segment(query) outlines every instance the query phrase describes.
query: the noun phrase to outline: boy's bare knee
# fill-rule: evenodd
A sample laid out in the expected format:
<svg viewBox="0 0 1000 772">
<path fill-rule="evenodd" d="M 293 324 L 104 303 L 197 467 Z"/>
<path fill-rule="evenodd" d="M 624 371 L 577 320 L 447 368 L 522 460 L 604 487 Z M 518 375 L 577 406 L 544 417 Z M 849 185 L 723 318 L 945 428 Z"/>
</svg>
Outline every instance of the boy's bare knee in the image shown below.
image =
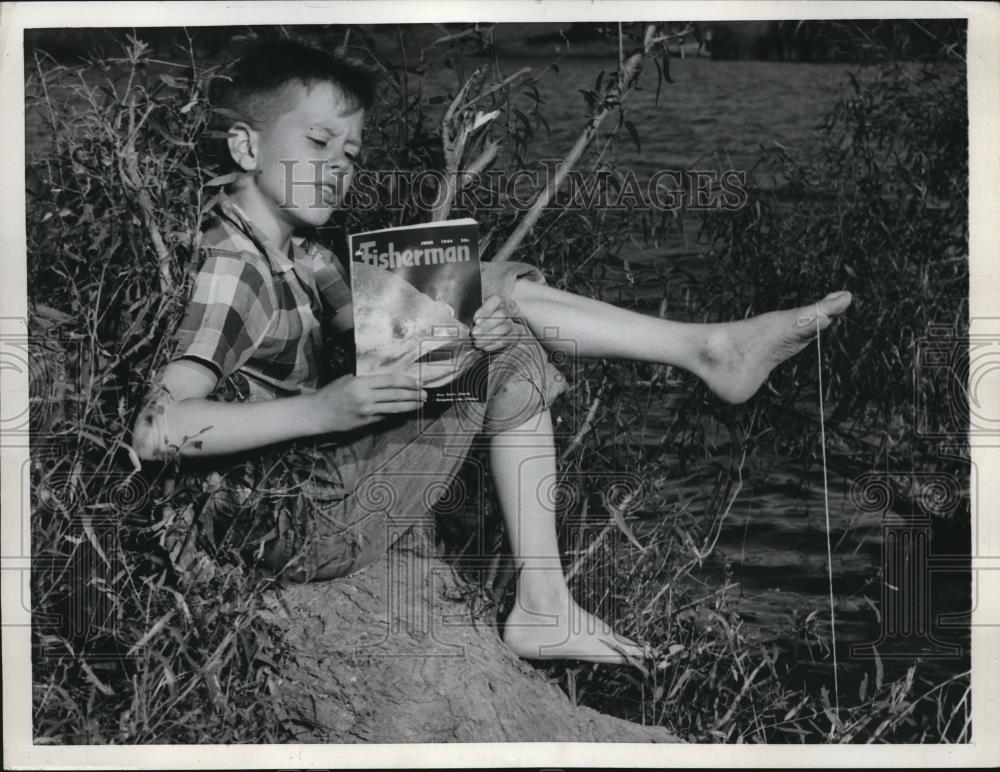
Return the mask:
<svg viewBox="0 0 1000 772">
<path fill-rule="evenodd" d="M 160 461 L 164 459 L 166 454 L 166 440 L 162 406 L 153 404 L 140 411 L 133 428 L 132 437 L 132 446 L 141 461 Z"/>
<path fill-rule="evenodd" d="M 497 433 L 518 427 L 549 407 L 557 396 L 566 389 L 565 377 L 551 363 L 545 350 L 534 337 L 528 336 L 495 356 L 490 368 L 490 385 L 486 408 L 484 428 L 488 433 Z"/>
<path fill-rule="evenodd" d="M 547 286 L 543 281 L 524 277 L 519 277 L 514 280 L 513 287 L 509 297 L 509 300 L 513 306 L 513 315 L 518 316 L 522 315 L 519 311 L 521 305 L 536 302 L 542 299 L 545 294 Z"/>
</svg>

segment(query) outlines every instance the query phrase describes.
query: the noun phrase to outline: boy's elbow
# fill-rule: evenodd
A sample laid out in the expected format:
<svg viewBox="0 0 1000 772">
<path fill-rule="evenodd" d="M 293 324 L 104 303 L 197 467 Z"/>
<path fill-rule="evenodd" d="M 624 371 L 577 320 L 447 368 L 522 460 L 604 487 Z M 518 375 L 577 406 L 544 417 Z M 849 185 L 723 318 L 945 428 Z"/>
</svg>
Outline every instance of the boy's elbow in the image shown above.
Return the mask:
<svg viewBox="0 0 1000 772">
<path fill-rule="evenodd" d="M 158 461 L 157 448 L 159 443 L 151 436 L 154 433 L 137 424 L 132 430 L 132 446 L 140 461 Z"/>
<path fill-rule="evenodd" d="M 132 445 L 137 455 L 142 462 L 154 462 L 166 460 L 167 455 L 166 450 L 168 446 L 167 438 L 162 423 L 162 416 L 158 421 L 151 411 L 144 410 L 139 415 L 133 428 L 132 437 Z"/>
</svg>

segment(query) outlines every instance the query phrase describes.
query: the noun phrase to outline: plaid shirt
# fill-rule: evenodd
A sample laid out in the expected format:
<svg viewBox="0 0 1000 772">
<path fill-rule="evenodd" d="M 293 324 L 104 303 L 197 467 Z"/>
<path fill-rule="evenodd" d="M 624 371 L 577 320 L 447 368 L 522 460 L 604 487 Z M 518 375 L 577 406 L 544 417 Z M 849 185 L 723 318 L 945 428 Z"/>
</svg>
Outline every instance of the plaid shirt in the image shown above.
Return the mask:
<svg viewBox="0 0 1000 772">
<path fill-rule="evenodd" d="M 336 257 L 330 251 L 310 242 L 292 243 L 290 256 L 282 253 L 259 232 L 230 198 L 221 192 L 217 208 L 218 220 L 204 235 L 202 243 L 205 260 L 196 277 L 188 308 L 175 336 L 174 359 L 191 358 L 211 367 L 222 380 L 237 372 L 248 377 L 252 399 L 272 398 L 313 391 L 325 381 L 324 335 L 320 321 L 325 314 L 332 315 L 351 303 L 350 282 Z"/>
</svg>

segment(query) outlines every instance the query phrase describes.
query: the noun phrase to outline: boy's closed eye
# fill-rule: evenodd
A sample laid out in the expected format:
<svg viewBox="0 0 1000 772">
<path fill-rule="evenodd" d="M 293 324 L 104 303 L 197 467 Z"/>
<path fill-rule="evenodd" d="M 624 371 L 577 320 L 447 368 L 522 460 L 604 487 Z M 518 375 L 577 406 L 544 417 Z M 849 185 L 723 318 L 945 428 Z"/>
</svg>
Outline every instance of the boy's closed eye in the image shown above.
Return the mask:
<svg viewBox="0 0 1000 772">
<path fill-rule="evenodd" d="M 320 149 L 325 149 L 329 146 L 330 140 L 318 138 L 309 135 L 307 138 L 312 145 Z M 358 162 L 360 155 L 360 151 L 345 148 L 343 152 L 344 157 L 353 164 Z"/>
</svg>

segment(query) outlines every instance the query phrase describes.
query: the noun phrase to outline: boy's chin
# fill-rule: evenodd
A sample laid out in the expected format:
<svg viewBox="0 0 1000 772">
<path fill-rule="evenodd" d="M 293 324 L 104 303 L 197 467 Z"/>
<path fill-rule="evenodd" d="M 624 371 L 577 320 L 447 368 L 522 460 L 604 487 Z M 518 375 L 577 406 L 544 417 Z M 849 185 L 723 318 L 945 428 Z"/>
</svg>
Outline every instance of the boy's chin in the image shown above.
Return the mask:
<svg viewBox="0 0 1000 772">
<path fill-rule="evenodd" d="M 313 228 L 323 226 L 328 222 L 336 208 L 332 206 L 324 206 L 320 207 L 309 207 L 298 209 L 294 213 L 294 220 L 297 228 Z"/>
</svg>

